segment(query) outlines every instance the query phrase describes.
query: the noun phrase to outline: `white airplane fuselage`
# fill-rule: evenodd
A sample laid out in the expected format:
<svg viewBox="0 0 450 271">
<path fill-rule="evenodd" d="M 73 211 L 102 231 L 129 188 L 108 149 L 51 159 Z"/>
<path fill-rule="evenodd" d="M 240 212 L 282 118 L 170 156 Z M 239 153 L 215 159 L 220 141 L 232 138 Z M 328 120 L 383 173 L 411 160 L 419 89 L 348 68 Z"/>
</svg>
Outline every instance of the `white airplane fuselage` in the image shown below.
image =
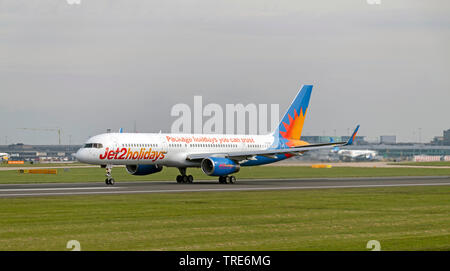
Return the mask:
<svg viewBox="0 0 450 271">
<path fill-rule="evenodd" d="M 154 133 L 107 133 L 92 137 L 86 142 L 85 146 L 76 153 L 76 158 L 81 162 L 100 165 L 157 165 L 173 167 L 196 167 L 200 166 L 200 161 L 190 161 L 186 159 L 188 155 L 199 153 L 221 153 L 247 151 L 265 150 L 271 147 L 275 138 L 271 135 L 233 135 L 201 134 L 176 134 Z M 266 161 L 275 162 L 283 159 L 274 159 Z M 281 154 L 280 158 L 288 158 Z"/>
<path fill-rule="evenodd" d="M 357 158 L 370 160 L 375 159 L 378 153 L 376 151 L 370 150 L 339 150 L 338 153 L 340 156 L 352 159 L 357 159 Z"/>
</svg>

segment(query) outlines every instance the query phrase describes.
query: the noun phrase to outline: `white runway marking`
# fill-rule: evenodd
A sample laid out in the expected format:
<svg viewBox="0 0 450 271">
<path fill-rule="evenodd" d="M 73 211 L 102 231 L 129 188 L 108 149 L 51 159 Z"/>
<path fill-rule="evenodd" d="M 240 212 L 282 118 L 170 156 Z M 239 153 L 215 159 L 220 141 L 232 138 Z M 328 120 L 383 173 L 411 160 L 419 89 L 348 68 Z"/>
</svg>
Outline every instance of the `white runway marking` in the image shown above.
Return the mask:
<svg viewBox="0 0 450 271">
<path fill-rule="evenodd" d="M 122 187 L 71 187 L 69 188 L 32 188 L 12 189 L 0 189 L 0 192 L 14 192 L 25 191 L 23 192 L 30 191 L 53 191 L 76 190 L 88 190 L 107 189 L 117 189 Z"/>
<path fill-rule="evenodd" d="M 80 195 L 123 194 L 153 193 L 168 193 L 191 192 L 211 192 L 254 191 L 283 190 L 315 189 L 324 189 L 347 188 L 364 188 L 387 187 L 400 187 L 423 186 L 445 186 L 450 185 L 450 183 L 424 183 L 422 184 L 397 184 L 363 185 L 346 185 L 338 186 L 340 185 L 328 186 L 304 186 L 298 187 L 294 186 L 288 187 L 275 187 L 235 188 L 222 188 L 200 189 L 177 189 L 169 190 L 171 189 L 159 190 L 135 190 L 109 191 L 87 192 L 71 192 L 39 193 L 34 193 L 6 194 L 0 195 L 0 197 L 35 196 L 46 196 L 69 195 Z M 100 189 L 110 189 L 113 187 L 100 187 Z"/>
</svg>

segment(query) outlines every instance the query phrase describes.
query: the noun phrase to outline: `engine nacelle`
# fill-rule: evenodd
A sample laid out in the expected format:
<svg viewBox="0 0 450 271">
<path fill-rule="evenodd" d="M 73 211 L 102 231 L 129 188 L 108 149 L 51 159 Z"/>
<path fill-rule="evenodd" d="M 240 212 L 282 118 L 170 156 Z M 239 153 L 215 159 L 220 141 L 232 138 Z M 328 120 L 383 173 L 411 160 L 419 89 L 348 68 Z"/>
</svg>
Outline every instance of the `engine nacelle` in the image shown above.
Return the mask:
<svg viewBox="0 0 450 271">
<path fill-rule="evenodd" d="M 127 165 L 126 168 L 127 172 L 132 175 L 147 175 L 155 173 L 162 171 L 163 167 L 162 166 L 154 165 Z"/>
<path fill-rule="evenodd" d="M 238 172 L 240 169 L 240 165 L 231 159 L 219 157 L 209 157 L 204 159 L 203 159 L 201 163 L 201 168 L 204 173 L 210 176 L 225 176 L 232 173 Z"/>
</svg>

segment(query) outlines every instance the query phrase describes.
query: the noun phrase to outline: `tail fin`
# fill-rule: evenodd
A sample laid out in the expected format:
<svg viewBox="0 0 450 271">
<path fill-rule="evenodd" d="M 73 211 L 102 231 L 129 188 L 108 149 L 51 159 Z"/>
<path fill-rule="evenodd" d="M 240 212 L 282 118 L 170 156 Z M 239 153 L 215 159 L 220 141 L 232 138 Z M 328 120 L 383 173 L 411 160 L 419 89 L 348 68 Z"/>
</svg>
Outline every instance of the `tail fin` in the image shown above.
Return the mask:
<svg viewBox="0 0 450 271">
<path fill-rule="evenodd" d="M 313 86 L 311 85 L 303 85 L 299 92 L 286 112 L 281 121 L 277 129 L 275 130 L 273 135 L 277 138 L 278 143 L 277 145 L 281 144 L 281 146 L 286 145 L 290 147 L 295 145 L 295 141 L 301 140 L 300 139 L 304 122 Z"/>
</svg>

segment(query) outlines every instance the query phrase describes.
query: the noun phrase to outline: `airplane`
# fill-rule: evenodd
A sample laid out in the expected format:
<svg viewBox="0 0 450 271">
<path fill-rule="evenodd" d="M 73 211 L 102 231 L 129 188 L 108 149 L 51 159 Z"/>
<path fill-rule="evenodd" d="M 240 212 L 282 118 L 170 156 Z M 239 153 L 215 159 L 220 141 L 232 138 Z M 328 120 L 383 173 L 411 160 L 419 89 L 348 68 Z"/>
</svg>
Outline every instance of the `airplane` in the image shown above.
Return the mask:
<svg viewBox="0 0 450 271">
<path fill-rule="evenodd" d="M 0 160 L 8 160 L 10 156 L 9 155 L 8 153 L 0 153 Z"/>
<path fill-rule="evenodd" d="M 376 151 L 370 150 L 339 150 L 338 153 L 342 160 L 375 160 L 378 154 Z"/>
<path fill-rule="evenodd" d="M 373 150 L 362 150 L 340 149 L 340 148 L 336 146 L 330 152 L 338 154 L 340 159 L 345 161 L 360 160 L 375 160 L 377 155 L 378 155 L 378 152 Z M 331 137 L 329 142 L 333 143 L 334 141 Z"/>
<path fill-rule="evenodd" d="M 268 135 L 201 134 L 140 133 L 124 133 L 122 129 L 117 133 L 107 133 L 94 136 L 88 139 L 83 147 L 76 152 L 75 157 L 79 162 L 98 165 L 106 169 L 105 185 L 114 185 L 115 181 L 112 177 L 112 167 L 116 165 L 125 165 L 128 173 L 132 175 L 145 175 L 157 173 L 163 170 L 163 167 L 177 167 L 180 173 L 176 178 L 177 183 L 192 183 L 194 179 L 192 175 L 187 175 L 187 168 L 201 168 L 206 175 L 218 177 L 219 183 L 223 184 L 236 182 L 236 177 L 230 174 L 239 172 L 241 167 L 262 165 L 276 162 L 314 150 L 352 145 L 360 125 L 357 126 L 349 140 L 345 142 L 340 142 L 313 144 L 301 140 L 302 131 L 312 91 L 313 85 L 303 85 L 284 115 L 275 131 Z"/>
</svg>

